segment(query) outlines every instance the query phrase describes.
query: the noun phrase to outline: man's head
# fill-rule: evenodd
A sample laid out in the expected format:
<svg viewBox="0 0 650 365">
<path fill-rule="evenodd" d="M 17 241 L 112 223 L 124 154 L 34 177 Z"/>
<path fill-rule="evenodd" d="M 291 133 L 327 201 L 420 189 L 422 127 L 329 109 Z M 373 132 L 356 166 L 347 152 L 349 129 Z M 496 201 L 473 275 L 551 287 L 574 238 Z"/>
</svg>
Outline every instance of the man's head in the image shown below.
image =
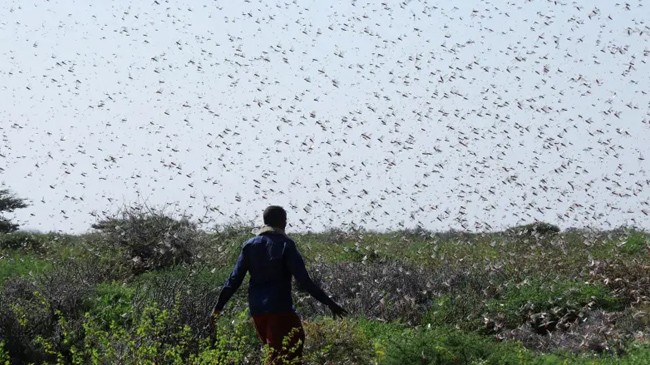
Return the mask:
<svg viewBox="0 0 650 365">
<path fill-rule="evenodd" d="M 282 207 L 278 206 L 272 206 L 274 205 L 268 207 L 264 210 L 263 215 L 264 224 L 272 227 L 277 228 L 284 230 L 286 226 L 287 221 L 287 217 L 286 212 Z"/>
</svg>

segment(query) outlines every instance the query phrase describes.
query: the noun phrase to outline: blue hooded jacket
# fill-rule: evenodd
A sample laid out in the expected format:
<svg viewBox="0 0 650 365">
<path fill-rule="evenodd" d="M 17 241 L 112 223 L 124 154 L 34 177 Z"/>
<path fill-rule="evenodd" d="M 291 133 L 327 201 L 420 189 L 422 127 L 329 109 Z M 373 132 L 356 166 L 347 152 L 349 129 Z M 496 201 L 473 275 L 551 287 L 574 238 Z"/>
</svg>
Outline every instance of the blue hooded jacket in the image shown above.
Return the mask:
<svg viewBox="0 0 650 365">
<path fill-rule="evenodd" d="M 313 283 L 305 267 L 304 261 L 297 249 L 294 241 L 279 230 L 266 230 L 242 244 L 242 250 L 231 274 L 225 283 L 214 310 L 222 311 L 224 306 L 241 284 L 247 272 L 250 273 L 250 279 L 248 293 L 249 309 L 251 315 L 266 313 L 295 312 L 291 294 L 292 286 L 291 277 L 295 277 L 300 286 L 322 303 L 329 306 L 334 303 L 323 290 Z"/>
</svg>

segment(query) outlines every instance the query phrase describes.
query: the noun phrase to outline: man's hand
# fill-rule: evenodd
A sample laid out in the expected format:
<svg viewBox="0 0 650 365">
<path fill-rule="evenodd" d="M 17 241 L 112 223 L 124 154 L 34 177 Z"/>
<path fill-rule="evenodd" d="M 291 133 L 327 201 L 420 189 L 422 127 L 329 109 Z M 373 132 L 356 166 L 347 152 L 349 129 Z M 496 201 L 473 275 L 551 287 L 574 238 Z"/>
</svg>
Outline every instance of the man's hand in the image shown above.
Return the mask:
<svg viewBox="0 0 650 365">
<path fill-rule="evenodd" d="M 338 318 L 342 318 L 349 313 L 343 308 L 336 303 L 333 303 L 329 305 L 329 309 L 332 311 L 332 315 L 334 319 Z"/>
<path fill-rule="evenodd" d="M 221 311 L 214 309 L 213 309 L 210 316 L 210 323 L 211 331 L 215 331 L 214 330 L 216 327 L 216 322 L 217 318 L 221 315 Z"/>
</svg>

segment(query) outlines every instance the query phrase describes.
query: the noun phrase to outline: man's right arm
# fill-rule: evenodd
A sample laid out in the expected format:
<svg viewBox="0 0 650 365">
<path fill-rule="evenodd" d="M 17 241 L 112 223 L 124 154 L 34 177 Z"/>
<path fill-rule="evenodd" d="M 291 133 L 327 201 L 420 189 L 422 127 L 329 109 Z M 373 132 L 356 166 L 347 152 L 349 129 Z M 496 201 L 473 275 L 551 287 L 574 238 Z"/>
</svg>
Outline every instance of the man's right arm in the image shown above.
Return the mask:
<svg viewBox="0 0 650 365">
<path fill-rule="evenodd" d="M 248 270 L 248 263 L 244 251 L 246 247 L 243 247 L 232 272 L 221 290 L 218 301 L 213 310 L 213 312 L 221 312 L 228 301 L 240 286 Z"/>
</svg>

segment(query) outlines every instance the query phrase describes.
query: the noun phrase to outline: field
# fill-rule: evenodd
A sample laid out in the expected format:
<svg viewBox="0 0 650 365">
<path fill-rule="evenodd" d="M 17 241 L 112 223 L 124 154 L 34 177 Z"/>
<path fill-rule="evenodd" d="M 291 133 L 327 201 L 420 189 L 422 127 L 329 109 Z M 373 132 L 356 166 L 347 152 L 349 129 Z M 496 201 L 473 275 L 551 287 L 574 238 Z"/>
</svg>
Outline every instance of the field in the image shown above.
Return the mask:
<svg viewBox="0 0 650 365">
<path fill-rule="evenodd" d="M 361 229 L 335 230 L 318 233 L 291 233 L 303 255 L 313 278 L 351 313 L 345 320 L 331 320 L 325 307 L 297 289 L 294 299 L 306 329 L 305 364 L 650 364 L 650 235 L 628 227 L 607 231 L 573 229 L 557 233 L 529 225 L 495 233 L 405 231 L 372 232 Z M 213 332 L 207 328 L 207 317 L 243 243 L 250 235 L 251 228 L 236 225 L 204 231 L 188 220 L 132 211 L 122 216 L 101 222 L 92 233 L 80 235 L 42 234 L 19 232 L 0 235 L 1 258 L 0 263 L 0 361 L 7 364 L 260 364 L 264 355 L 246 310 L 246 282 L 230 302 Z"/>
</svg>

